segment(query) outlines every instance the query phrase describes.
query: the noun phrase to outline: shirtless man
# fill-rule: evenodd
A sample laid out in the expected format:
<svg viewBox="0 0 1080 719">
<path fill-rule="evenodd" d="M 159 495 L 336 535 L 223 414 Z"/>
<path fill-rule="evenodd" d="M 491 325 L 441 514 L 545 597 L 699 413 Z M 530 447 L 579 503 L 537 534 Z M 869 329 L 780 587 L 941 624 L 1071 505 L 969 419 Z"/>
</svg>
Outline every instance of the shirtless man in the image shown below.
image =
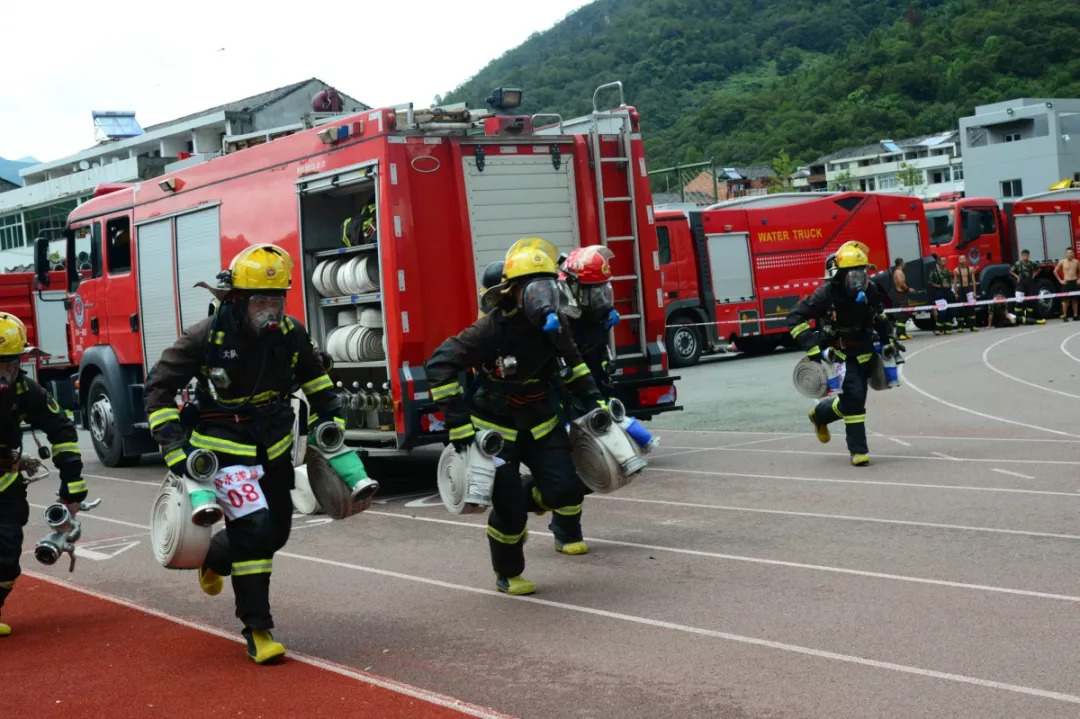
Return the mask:
<svg viewBox="0 0 1080 719">
<path fill-rule="evenodd" d="M 900 258 L 896 258 L 893 269 L 893 286 L 890 296 L 894 308 L 904 308 L 908 306 L 908 299 L 906 295 L 916 292 L 907 285 L 904 269 L 904 261 Z M 909 313 L 905 311 L 897 311 L 894 315 L 897 337 L 900 340 L 912 339 L 906 332 L 906 324 Z"/>
<path fill-rule="evenodd" d="M 1080 274 L 1080 262 L 1076 258 L 1074 248 L 1070 247 L 1066 249 L 1066 257 L 1060 261 L 1055 268 L 1055 273 L 1061 282 L 1065 292 L 1073 292 L 1077 291 Z M 1072 308 L 1072 319 L 1080 319 L 1080 297 L 1076 296 L 1062 298 L 1063 321 L 1070 321 L 1069 309 Z"/>
</svg>

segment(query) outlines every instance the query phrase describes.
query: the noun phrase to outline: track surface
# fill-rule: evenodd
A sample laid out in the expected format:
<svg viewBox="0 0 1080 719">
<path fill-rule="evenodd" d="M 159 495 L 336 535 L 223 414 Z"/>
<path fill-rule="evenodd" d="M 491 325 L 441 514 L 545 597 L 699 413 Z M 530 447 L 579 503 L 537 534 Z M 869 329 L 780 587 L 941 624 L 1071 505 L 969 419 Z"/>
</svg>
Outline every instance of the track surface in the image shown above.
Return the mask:
<svg viewBox="0 0 1080 719">
<path fill-rule="evenodd" d="M 805 417 L 810 401 L 790 387 L 795 354 L 714 361 L 681 372 L 680 400 L 688 410 L 651 423 L 664 440 L 645 476 L 615 494 L 587 498 L 584 515 L 590 554 L 571 558 L 554 553 L 545 518 L 531 516 L 526 575 L 540 587 L 533 597 L 510 598 L 494 591 L 481 517 L 449 515 L 434 494 L 432 454 L 395 465 L 404 478 L 364 515 L 341 522 L 296 514 L 291 542 L 275 561 L 272 595 L 278 638 L 291 650 L 519 717 L 1002 717 L 1080 717 L 1080 675 L 1074 669 L 1080 633 L 1080 591 L 1076 558 L 1080 543 L 1080 326 L 1053 321 L 1046 325 L 909 341 L 903 387 L 869 396 L 872 467 L 851 468 L 839 423 L 828 446 L 815 441 Z M 108 469 L 98 464 L 84 437 L 91 494 L 105 499 L 85 520 L 82 556 L 74 574 L 24 558 L 24 569 L 173 614 L 238 638 L 230 589 L 214 599 L 200 593 L 193 573 L 164 570 L 153 561 L 146 535 L 150 506 L 164 470 L 155 457 L 132 469 Z M 212 644 L 213 672 L 234 682 L 265 680 L 282 693 L 337 701 L 339 681 L 362 693 L 372 688 L 335 674 L 327 691 L 314 691 L 317 670 L 296 660 L 274 669 L 250 667 L 240 645 L 187 628 L 187 638 L 137 653 L 123 649 L 82 653 L 77 695 L 109 702 L 109 665 L 120 682 L 137 670 L 151 675 L 200 669 L 205 654 L 184 651 L 185 642 Z M 0 642 L 4 657 L 29 652 L 39 668 L 63 654 L 56 634 L 87 646 L 124 638 L 123 619 L 31 577 L 18 586 L 5 615 L 19 634 Z M 39 516 L 55 488 L 40 483 L 30 488 L 33 511 L 26 549 L 47 532 Z M 379 716 L 442 716 L 446 710 L 406 696 L 415 712 L 386 700 Z M 56 692 L 46 684 L 16 684 L 45 707 Z M 169 632 L 140 626 L 131 636 L 145 643 L 154 631 Z M 373 474 L 390 479 L 391 465 L 374 465 Z M 105 620 L 117 629 L 104 635 L 94 625 Z"/>
</svg>

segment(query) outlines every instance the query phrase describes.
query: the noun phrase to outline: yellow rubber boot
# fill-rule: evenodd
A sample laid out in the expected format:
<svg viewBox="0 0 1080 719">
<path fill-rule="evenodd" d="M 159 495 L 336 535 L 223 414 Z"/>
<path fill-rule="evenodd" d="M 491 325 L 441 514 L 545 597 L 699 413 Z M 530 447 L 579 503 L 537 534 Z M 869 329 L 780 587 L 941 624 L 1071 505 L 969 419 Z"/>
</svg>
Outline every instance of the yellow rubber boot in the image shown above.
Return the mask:
<svg viewBox="0 0 1080 719">
<path fill-rule="evenodd" d="M 223 589 L 224 582 L 223 578 L 210 569 L 199 568 L 198 572 L 199 584 L 202 589 L 207 595 L 214 596 L 220 594 Z"/>
<path fill-rule="evenodd" d="M 870 464 L 870 455 L 863 453 L 856 453 L 851 455 L 851 461 L 852 465 L 857 466 L 865 466 Z"/>
<path fill-rule="evenodd" d="M 12 631 L 10 626 L 4 623 L 0 623 L 0 637 L 9 636 Z"/>
<path fill-rule="evenodd" d="M 556 551 L 563 554 L 570 555 L 582 555 L 588 553 L 588 546 L 583 540 L 579 541 L 562 543 L 557 537 L 554 541 Z"/>
<path fill-rule="evenodd" d="M 536 587 L 534 583 L 520 576 L 505 578 L 497 575 L 496 584 L 498 591 L 512 595 L 527 595 L 536 592 Z"/>
<path fill-rule="evenodd" d="M 247 654 L 255 663 L 260 665 L 285 656 L 286 650 L 283 644 L 274 640 L 269 630 L 245 630 L 243 633 L 247 640 Z"/>
<path fill-rule="evenodd" d="M 818 423 L 814 417 L 815 411 L 813 408 L 809 413 L 809 418 L 814 427 L 815 434 L 821 443 L 828 443 L 831 438 L 831 434 L 827 425 Z"/>
</svg>

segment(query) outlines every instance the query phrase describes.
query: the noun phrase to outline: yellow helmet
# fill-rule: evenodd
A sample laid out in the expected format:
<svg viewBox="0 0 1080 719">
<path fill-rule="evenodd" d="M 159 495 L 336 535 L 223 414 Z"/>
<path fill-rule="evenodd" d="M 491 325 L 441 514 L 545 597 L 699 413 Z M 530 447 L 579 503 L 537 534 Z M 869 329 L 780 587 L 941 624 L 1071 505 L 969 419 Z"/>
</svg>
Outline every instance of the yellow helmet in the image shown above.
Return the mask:
<svg viewBox="0 0 1080 719">
<path fill-rule="evenodd" d="M 18 317 L 6 312 L 0 312 L 0 358 L 8 361 L 20 357 L 27 350 L 28 337 L 25 325 Z"/>
<path fill-rule="evenodd" d="M 257 244 L 249 247 L 238 254 L 232 261 L 229 268 L 231 288 L 243 290 L 270 290 L 285 291 L 291 287 L 291 276 L 293 268 L 293 261 L 290 255 L 282 248 L 269 244 Z"/>
<path fill-rule="evenodd" d="M 869 248 L 865 244 L 855 241 L 850 241 L 845 243 L 836 251 L 836 266 L 840 269 L 848 269 L 858 267 L 864 267 L 869 265 Z"/>
<path fill-rule="evenodd" d="M 506 254 L 503 269 L 503 278 L 504 282 L 536 275 L 545 275 L 558 276 L 558 249 L 550 242 L 538 237 L 528 237 L 520 240 L 511 247 Z"/>
</svg>

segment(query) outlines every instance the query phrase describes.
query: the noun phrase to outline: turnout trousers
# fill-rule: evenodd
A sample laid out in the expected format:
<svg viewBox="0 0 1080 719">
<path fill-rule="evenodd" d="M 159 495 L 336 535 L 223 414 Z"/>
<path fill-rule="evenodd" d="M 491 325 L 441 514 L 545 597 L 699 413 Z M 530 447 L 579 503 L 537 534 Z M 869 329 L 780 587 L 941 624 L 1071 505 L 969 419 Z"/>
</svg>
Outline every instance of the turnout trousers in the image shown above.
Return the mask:
<svg viewBox="0 0 1080 719">
<path fill-rule="evenodd" d="M 847 446 L 850 453 L 868 454 L 867 436 L 865 426 L 865 407 L 869 377 L 874 355 L 871 353 L 858 355 L 849 354 L 846 359 L 846 372 L 840 395 L 822 399 L 815 408 L 814 413 L 815 421 L 821 424 L 828 424 L 842 419 L 845 425 Z"/>
<path fill-rule="evenodd" d="M 499 575 L 508 578 L 521 575 L 525 564 L 523 547 L 527 537 L 526 521 L 528 512 L 553 511 L 550 528 L 562 542 L 581 541 L 580 517 L 582 501 L 587 489 L 575 472 L 572 461 L 569 438 L 564 426 L 559 422 L 550 432 L 538 439 L 528 432 L 519 432 L 516 441 L 507 441 L 500 456 L 505 462 L 496 472 L 487 530 L 493 570 Z M 524 463 L 533 473 L 528 484 L 523 486 L 519 463 Z"/>
<path fill-rule="evenodd" d="M 0 614 L 7 596 L 11 593 L 17 578 L 21 575 L 20 558 L 24 536 L 23 527 L 27 524 L 29 516 L 29 506 L 27 500 L 27 486 L 19 477 L 9 487 L 0 492 Z"/>
<path fill-rule="evenodd" d="M 273 555 L 285 545 L 290 534 L 293 509 L 290 491 L 294 486 L 294 470 L 289 452 L 271 462 L 266 460 L 265 449 L 260 448 L 257 460 L 218 453 L 220 466 L 262 464 L 265 473 L 258 481 L 267 503 L 267 509 L 261 509 L 234 520 L 226 519 L 224 528 L 215 533 L 203 566 L 224 577 L 230 576 L 235 598 L 235 613 L 247 629 L 272 629 L 274 625 L 270 609 L 269 594 Z"/>
</svg>

